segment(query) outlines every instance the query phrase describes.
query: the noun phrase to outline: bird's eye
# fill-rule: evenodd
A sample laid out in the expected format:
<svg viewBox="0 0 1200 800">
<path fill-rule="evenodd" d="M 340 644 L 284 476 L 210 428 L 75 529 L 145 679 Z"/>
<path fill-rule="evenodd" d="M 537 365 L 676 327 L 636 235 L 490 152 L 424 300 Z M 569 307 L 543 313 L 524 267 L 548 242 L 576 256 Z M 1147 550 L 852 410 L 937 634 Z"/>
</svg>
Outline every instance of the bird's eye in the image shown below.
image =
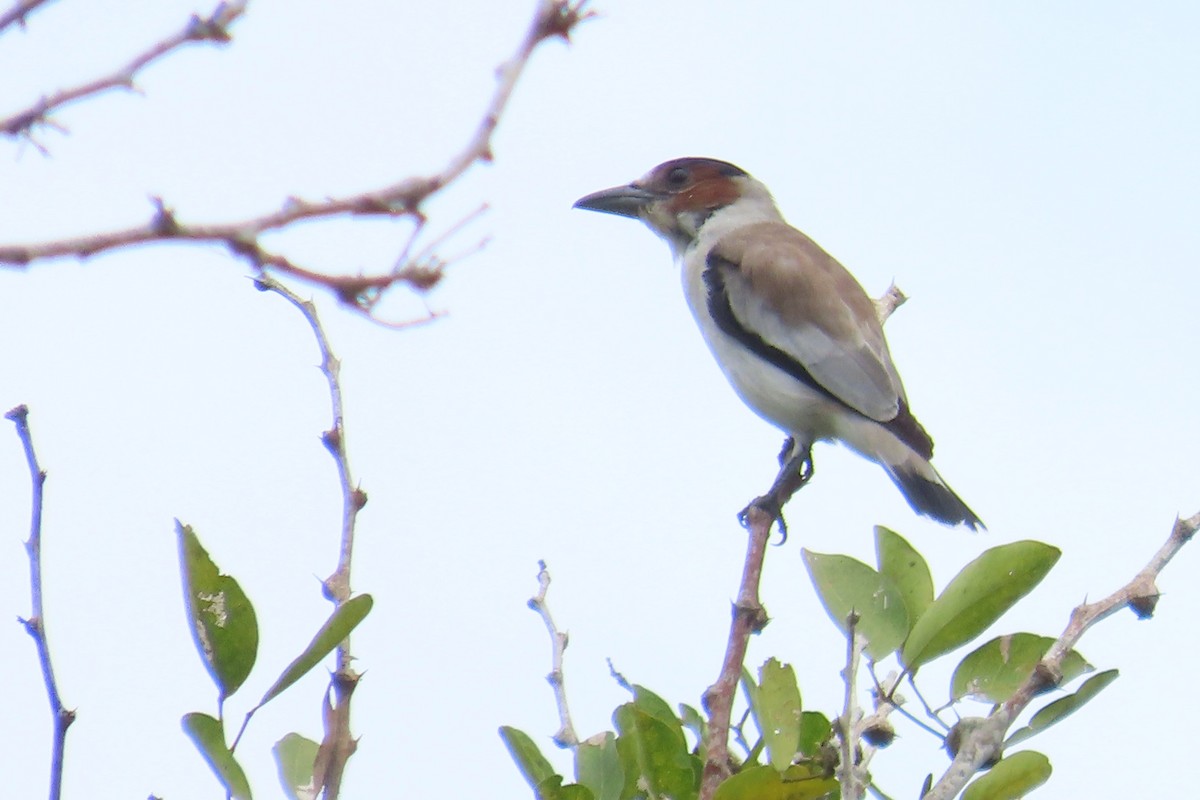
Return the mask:
<svg viewBox="0 0 1200 800">
<path fill-rule="evenodd" d="M 683 167 L 675 167 L 668 172 L 666 179 L 668 185 L 674 188 L 678 188 L 684 186 L 688 181 L 689 177 L 689 173 L 687 169 Z"/>
</svg>

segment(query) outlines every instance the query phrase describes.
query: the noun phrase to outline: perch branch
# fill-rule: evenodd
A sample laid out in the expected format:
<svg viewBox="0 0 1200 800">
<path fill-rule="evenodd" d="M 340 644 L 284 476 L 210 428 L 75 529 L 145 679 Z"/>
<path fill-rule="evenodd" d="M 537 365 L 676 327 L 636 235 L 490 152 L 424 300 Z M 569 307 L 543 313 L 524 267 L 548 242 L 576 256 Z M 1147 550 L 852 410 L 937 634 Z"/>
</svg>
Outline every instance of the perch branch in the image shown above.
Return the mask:
<svg viewBox="0 0 1200 800">
<path fill-rule="evenodd" d="M 578 745 L 579 741 L 571 719 L 565 690 L 563 665 L 565 652 L 569 641 L 568 633 L 558 630 L 552 618 L 546 599 L 547 592 L 551 582 L 551 578 L 544 561 L 539 561 L 539 571 L 538 575 L 539 589 L 536 595 L 528 601 L 528 606 L 541 617 L 551 638 L 552 650 L 552 669 L 547 678 L 553 689 L 560 720 L 560 730 L 552 737 L 555 744 L 561 748 L 572 748 Z"/>
<path fill-rule="evenodd" d="M 31 597 L 31 614 L 29 618 L 19 620 L 29 634 L 34 639 L 53 719 L 53 738 L 49 798 L 53 800 L 61 798 L 66 734 L 76 715 L 74 710 L 64 708 L 54 672 L 48 642 L 43 604 L 43 590 L 41 548 L 41 528 L 43 504 L 43 492 L 47 473 L 39 467 L 28 422 L 28 408 L 21 404 L 4 415 L 16 425 L 17 434 L 23 446 L 32 481 L 32 493 L 30 534 L 25 546 L 29 558 Z"/>
<path fill-rule="evenodd" d="M 220 3 L 206 19 L 194 14 L 182 29 L 152 46 L 115 72 L 89 82 L 45 96 L 31 106 L 0 121 L 0 133 L 12 137 L 24 136 L 32 141 L 32 134 L 37 126 L 48 125 L 62 130 L 62 126 L 51 118 L 52 113 L 71 103 L 115 89 L 136 90 L 135 79 L 137 74 L 147 66 L 187 44 L 195 42 L 228 43 L 231 39 L 228 27 L 245 12 L 247 0 L 237 2 Z M 27 0 L 5 16 L 17 14 L 21 20 L 38 3 Z M 0 30 L 4 27 L 5 18 L 0 18 Z"/>
<path fill-rule="evenodd" d="M 1080 605 L 1073 610 L 1066 628 L 1015 694 L 985 718 L 966 718 L 958 724 L 966 723 L 951 765 L 922 800 L 949 800 L 958 795 L 981 766 L 1001 754 L 1005 734 L 1017 717 L 1038 694 L 1061 679 L 1063 661 L 1089 628 L 1123 608 L 1128 607 L 1142 620 L 1151 616 L 1159 596 L 1156 580 L 1159 574 L 1200 527 L 1200 512 L 1187 519 L 1177 518 L 1167 539 L 1145 567 L 1128 583 L 1101 600 Z"/>
<path fill-rule="evenodd" d="M 759 598 L 759 589 L 767 544 L 772 526 L 785 504 L 812 474 L 797 472 L 794 459 L 785 462 L 768 493 L 756 499 L 739 516 L 748 531 L 747 553 L 737 599 L 733 606 L 732 621 L 724 658 L 718 678 L 704 693 L 703 704 L 709 716 L 706 757 L 701 779 L 699 800 L 712 800 L 720 783 L 731 774 L 728 746 L 733 704 L 750 637 L 764 628 L 769 618 Z M 877 313 L 882 324 L 906 298 L 893 283 L 881 298 L 875 301 Z"/>
<path fill-rule="evenodd" d="M 769 620 L 757 594 L 767 546 L 774 517 L 756 505 L 751 505 L 746 512 L 749 540 L 739 595 L 733 607 L 731 628 L 724 659 L 718 679 L 704 694 L 703 703 L 709 719 L 706 755 L 699 796 L 700 800 L 712 800 L 720 783 L 730 775 L 728 743 L 733 704 L 750 636 L 762 630 Z"/>
<path fill-rule="evenodd" d="M 388 186 L 345 197 L 309 201 L 294 197 L 287 198 L 278 209 L 256 217 L 228 223 L 206 224 L 185 223 L 160 199 L 154 199 L 155 209 L 148 223 L 124 229 L 32 244 L 0 245 L 0 264 L 23 269 L 34 263 L 64 258 L 84 259 L 105 252 L 163 241 L 217 244 L 224 246 L 261 272 L 272 270 L 330 290 L 344 303 L 369 316 L 379 293 L 396 284 L 406 284 L 418 290 L 428 289 L 440 273 L 431 276 L 421 263 L 407 262 L 386 272 L 370 275 L 341 275 L 305 268 L 284 255 L 266 250 L 258 241 L 264 233 L 284 229 L 296 222 L 345 216 L 410 217 L 422 222 L 422 203 L 457 179 L 474 163 L 492 161 L 491 140 L 518 80 L 537 46 L 550 38 L 569 39 L 571 31 L 594 13 L 586 8 L 587 0 L 539 0 L 532 22 L 514 54 L 498 70 L 498 83 L 477 127 L 464 146 L 435 174 L 405 178 Z"/>
</svg>

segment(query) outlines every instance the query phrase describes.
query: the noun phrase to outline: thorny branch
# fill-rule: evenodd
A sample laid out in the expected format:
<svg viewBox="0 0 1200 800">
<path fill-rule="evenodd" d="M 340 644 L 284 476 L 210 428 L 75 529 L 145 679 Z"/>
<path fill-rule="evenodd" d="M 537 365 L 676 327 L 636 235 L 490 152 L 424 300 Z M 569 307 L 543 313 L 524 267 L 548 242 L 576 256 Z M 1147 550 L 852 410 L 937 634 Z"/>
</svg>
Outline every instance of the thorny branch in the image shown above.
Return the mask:
<svg viewBox="0 0 1200 800">
<path fill-rule="evenodd" d="M 7 412 L 6 417 L 16 425 L 18 436 L 23 445 L 32 481 L 32 493 L 30 535 L 25 545 L 29 560 L 31 596 L 31 614 L 29 618 L 19 620 L 34 639 L 53 719 L 53 739 L 49 796 L 51 800 L 61 798 L 66 733 L 76 716 L 75 711 L 64 708 L 55 676 L 48 642 L 44 612 L 41 549 L 41 528 L 43 504 L 43 495 L 46 473 L 39 465 L 32 441 L 32 436 L 28 423 L 28 407 L 21 405 Z"/>
<path fill-rule="evenodd" d="M 553 688 L 560 719 L 560 730 L 552 737 L 555 744 L 561 748 L 572 748 L 580 744 L 571 719 L 565 689 L 563 663 L 565 651 L 569 640 L 568 634 L 557 629 L 545 599 L 552 579 L 544 561 L 539 561 L 538 581 L 540 586 L 537 594 L 528 601 L 528 606 L 541 616 L 551 638 L 552 650 L 552 669 L 546 678 Z"/>
<path fill-rule="evenodd" d="M 762 630 L 769 620 L 758 596 L 758 592 L 767 544 L 774 517 L 756 505 L 751 505 L 746 512 L 748 527 L 748 547 L 741 584 L 733 609 L 731 628 L 724 659 L 717 682 L 707 689 L 703 698 L 704 706 L 709 716 L 708 738 L 705 744 L 706 755 L 699 796 L 700 800 L 712 800 L 719 785 L 731 773 L 728 744 L 732 707 L 750 636 Z"/>
<path fill-rule="evenodd" d="M 339 607 L 351 598 L 350 575 L 357 515 L 367 502 L 367 495 L 353 480 L 349 464 L 344 426 L 344 407 L 340 382 L 340 360 L 334 355 L 313 303 L 298 296 L 276 281 L 264 276 L 255 281 L 258 289 L 277 293 L 298 309 L 313 330 L 321 355 L 320 369 L 327 382 L 330 396 L 332 419 L 331 427 L 320 437 L 335 461 L 343 497 L 343 513 L 338 562 L 335 571 L 323 583 L 325 596 Z M 348 637 L 337 647 L 337 666 L 324 700 L 325 736 L 318 753 L 314 786 L 325 787 L 325 797 L 330 800 L 338 796 L 341 778 L 347 761 L 357 747 L 349 725 L 350 698 L 360 676 L 353 668 Z"/>
<path fill-rule="evenodd" d="M 840 719 L 840 729 L 841 755 L 837 771 L 841 795 L 844 800 L 861 800 L 865 792 L 865 766 L 858 763 L 857 756 L 860 749 L 861 733 L 858 725 L 861 714 L 856 704 L 857 690 L 857 674 L 866 640 L 857 631 L 859 615 L 852 611 L 847 620 L 846 630 L 847 648 L 846 664 L 842 673 L 845 690 L 843 712 Z"/>
<path fill-rule="evenodd" d="M 113 73 L 86 83 L 45 96 L 29 107 L 0 121 L 0 134 L 12 137 L 25 137 L 42 151 L 47 151 L 33 139 L 34 129 L 39 126 L 49 126 L 63 131 L 63 127 L 51 118 L 51 113 L 69 104 L 114 89 L 136 90 L 135 77 L 145 67 L 189 43 L 196 42 L 228 43 L 231 39 L 228 27 L 245 12 L 247 0 L 219 4 L 206 19 L 194 14 L 181 30 L 155 44 Z M 8 14 L 17 14 L 21 5 L 28 6 L 19 12 L 22 19 L 37 2 L 27 0 Z M 5 20 L 0 18 L 0 30 Z"/>
<path fill-rule="evenodd" d="M 195 224 L 182 221 L 163 199 L 154 199 L 155 210 L 148 223 L 120 230 L 31 244 L 0 246 L 0 265 L 23 268 L 38 262 L 71 257 L 79 259 L 114 250 L 164 241 L 220 244 L 261 272 L 273 271 L 328 288 L 346 304 L 369 317 L 380 293 L 399 283 L 423 292 L 440 278 L 440 269 L 407 260 L 390 270 L 371 275 L 342 275 L 306 268 L 281 253 L 269 251 L 259 241 L 263 233 L 280 230 L 300 221 L 346 216 L 411 217 L 420 224 L 424 217 L 420 207 L 427 199 L 459 178 L 475 163 L 492 161 L 491 140 L 518 80 L 537 46 L 552 37 L 568 40 L 572 31 L 594 13 L 586 8 L 588 0 L 540 0 L 530 25 L 512 57 L 498 68 L 498 83 L 477 127 L 464 147 L 433 175 L 408 177 L 387 186 L 345 197 L 311 201 L 289 196 L 277 210 L 252 218 L 227 223 Z M 201 20 L 195 28 L 225 30 Z M 245 3 L 230 7 L 220 6 L 217 13 L 230 14 L 229 8 L 239 8 Z"/>
<path fill-rule="evenodd" d="M 985 718 L 966 718 L 959 723 L 962 732 L 950 766 L 922 800 L 949 800 L 957 796 L 984 764 L 1002 755 L 1004 734 L 1037 694 L 1061 681 L 1063 660 L 1075 647 L 1082 635 L 1092 626 L 1127 606 L 1141 619 L 1150 617 L 1160 595 L 1155 581 L 1163 569 L 1200 528 L 1200 512 L 1187 519 L 1177 518 L 1167 539 L 1145 567 L 1128 583 L 1100 601 L 1082 604 L 1073 610 L 1066 628 L 1015 694 Z"/>
<path fill-rule="evenodd" d="M 0 14 L 0 33 L 13 24 L 24 27 L 29 15 L 40 6 L 44 5 L 48 0 L 18 0 L 11 9 Z"/>
</svg>

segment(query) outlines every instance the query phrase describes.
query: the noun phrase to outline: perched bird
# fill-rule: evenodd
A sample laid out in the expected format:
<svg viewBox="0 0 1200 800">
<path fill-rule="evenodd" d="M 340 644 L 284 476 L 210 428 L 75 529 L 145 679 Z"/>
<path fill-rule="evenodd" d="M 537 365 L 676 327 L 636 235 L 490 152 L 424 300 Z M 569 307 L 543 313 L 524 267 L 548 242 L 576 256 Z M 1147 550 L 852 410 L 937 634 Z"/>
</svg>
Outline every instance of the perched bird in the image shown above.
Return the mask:
<svg viewBox="0 0 1200 800">
<path fill-rule="evenodd" d="M 781 457 L 791 468 L 811 473 L 811 446 L 817 440 L 837 440 L 881 465 L 915 511 L 949 525 L 983 526 L 979 518 L 949 487 L 930 463 L 933 441 L 912 415 L 872 300 L 850 273 L 810 238 L 786 223 L 766 187 L 734 164 L 708 158 L 682 158 L 663 163 L 632 183 L 596 192 L 577 200 L 574 207 L 638 219 L 667 241 L 680 264 L 687 301 L 716 360 L 737 393 L 752 410 L 790 435 L 792 444 Z"/>
</svg>

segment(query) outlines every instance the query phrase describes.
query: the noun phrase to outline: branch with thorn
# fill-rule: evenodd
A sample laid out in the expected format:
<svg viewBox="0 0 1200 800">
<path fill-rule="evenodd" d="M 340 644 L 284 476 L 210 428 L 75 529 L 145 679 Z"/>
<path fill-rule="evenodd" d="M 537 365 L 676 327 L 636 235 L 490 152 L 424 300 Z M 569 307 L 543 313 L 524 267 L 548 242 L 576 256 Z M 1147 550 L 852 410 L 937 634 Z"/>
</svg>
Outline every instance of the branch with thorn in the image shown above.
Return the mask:
<svg viewBox="0 0 1200 800">
<path fill-rule="evenodd" d="M 53 724 L 49 798 L 55 800 L 61 798 L 66 734 L 75 719 L 76 711 L 64 707 L 55 675 L 48 641 L 43 599 L 42 561 L 41 556 L 43 495 L 46 473 L 39 465 L 28 422 L 28 408 L 21 404 L 4 415 L 16 425 L 17 434 L 23 446 L 32 482 L 30 535 L 25 544 L 29 561 L 31 601 L 31 613 L 29 618 L 19 620 L 34 641 L 51 710 Z"/>
<path fill-rule="evenodd" d="M 950 800 L 959 794 L 973 775 L 1002 755 L 1004 736 L 1017 717 L 1035 697 L 1061 680 L 1063 661 L 1090 627 L 1124 608 L 1130 608 L 1141 620 L 1151 616 L 1160 595 L 1156 583 L 1158 575 L 1200 528 L 1200 512 L 1187 519 L 1177 518 L 1166 541 L 1143 569 L 1126 584 L 1105 598 L 1092 603 L 1083 603 L 1072 611 L 1068 625 L 1020 688 L 986 718 L 963 718 L 947 737 L 948 749 L 952 750 L 953 763 L 921 800 Z"/>
<path fill-rule="evenodd" d="M 27 108 L 0 120 L 0 134 L 12 137 L 24 137 L 45 155 L 49 153 L 34 137 L 35 128 L 42 126 L 65 132 L 66 128 L 52 118 L 51 114 L 70 104 L 115 89 L 137 91 L 135 79 L 139 72 L 154 62 L 190 43 L 203 43 L 226 44 L 232 39 L 228 27 L 244 14 L 247 0 L 238 2 L 220 3 L 208 17 L 193 15 L 181 30 L 151 46 L 128 63 L 111 74 L 68 89 L 64 89 L 42 98 Z M 37 3 L 25 2 L 20 19 Z"/>
<path fill-rule="evenodd" d="M 866 777 L 866 761 L 860 761 L 861 745 L 860 711 L 857 706 L 857 674 L 866 641 L 857 629 L 859 615 L 852 611 L 847 621 L 846 633 L 847 645 L 846 665 L 842 672 L 844 687 L 844 708 L 838 725 L 841 755 L 837 771 L 841 796 L 846 800 L 859 800 L 865 795 Z"/>
<path fill-rule="evenodd" d="M 351 568 L 357 515 L 367 503 L 367 494 L 354 481 L 349 464 L 344 423 L 344 408 L 340 379 L 340 361 L 333 352 L 313 303 L 300 297 L 269 277 L 260 277 L 256 283 L 258 289 L 279 294 L 299 311 L 312 329 L 321 355 L 320 370 L 326 379 L 330 397 L 331 425 L 320 437 L 335 462 L 343 497 L 342 529 L 336 570 L 323 582 L 324 596 L 339 607 L 351 598 Z M 350 730 L 350 699 L 361 675 L 352 667 L 353 659 L 348 638 L 338 644 L 335 669 L 323 702 L 324 738 L 320 745 L 314 769 L 314 785 L 324 788 L 326 800 L 334 800 L 338 795 L 346 763 L 358 745 Z M 249 713 L 242 727 L 243 732 L 250 718 Z"/>
<path fill-rule="evenodd" d="M 30 244 L 0 245 L 0 266 L 20 268 L 64 258 L 85 259 L 98 254 L 160 242 L 185 242 L 221 245 L 262 274 L 271 272 L 327 288 L 345 305 L 371 318 L 380 294 L 399 283 L 422 293 L 438 282 L 446 262 L 428 253 L 413 259 L 402 257 L 391 269 L 373 274 L 342 274 L 304 267 L 285 255 L 265 248 L 259 240 L 264 233 L 283 230 L 298 222 L 341 217 L 407 217 L 415 220 L 418 230 L 425 224 L 422 204 L 462 176 L 472 164 L 492 161 L 492 138 L 517 83 L 535 49 L 547 39 L 568 39 L 577 26 L 594 15 L 584 0 L 539 0 L 529 27 L 513 55 L 498 70 L 498 83 L 477 127 L 464 146 L 440 170 L 429 175 L 408 177 L 386 186 L 344 197 L 309 200 L 289 196 L 277 209 L 252 218 L 223 223 L 199 224 L 185 221 L 163 200 L 155 197 L 153 214 L 147 223 L 119 230 Z M 195 19 L 180 33 L 149 51 L 116 75 L 88 85 L 106 88 L 129 83 L 138 69 L 187 41 L 228 39 L 228 25 L 244 8 L 245 2 L 220 6 L 208 20 Z M 59 94 L 68 96 L 59 102 L 56 95 L 0 123 L 0 132 L 26 133 L 35 122 L 48 120 L 50 111 L 68 101 L 97 93 L 100 88 L 84 92 L 78 89 Z"/>
<path fill-rule="evenodd" d="M 26 26 L 27 19 L 32 12 L 50 0 L 18 0 L 8 11 L 0 13 L 0 33 L 14 24 L 22 28 Z"/>
<path fill-rule="evenodd" d="M 552 668 L 547 678 L 553 689 L 560 720 L 560 727 L 553 737 L 555 744 L 561 748 L 573 748 L 580 743 L 572 722 L 566 696 L 563 666 L 565 651 L 569 641 L 568 633 L 557 629 L 545 600 L 552 579 L 544 561 L 539 561 L 539 571 L 537 576 L 539 587 L 537 594 L 528 601 L 528 606 L 541 617 L 551 638 L 552 652 Z"/>
</svg>

